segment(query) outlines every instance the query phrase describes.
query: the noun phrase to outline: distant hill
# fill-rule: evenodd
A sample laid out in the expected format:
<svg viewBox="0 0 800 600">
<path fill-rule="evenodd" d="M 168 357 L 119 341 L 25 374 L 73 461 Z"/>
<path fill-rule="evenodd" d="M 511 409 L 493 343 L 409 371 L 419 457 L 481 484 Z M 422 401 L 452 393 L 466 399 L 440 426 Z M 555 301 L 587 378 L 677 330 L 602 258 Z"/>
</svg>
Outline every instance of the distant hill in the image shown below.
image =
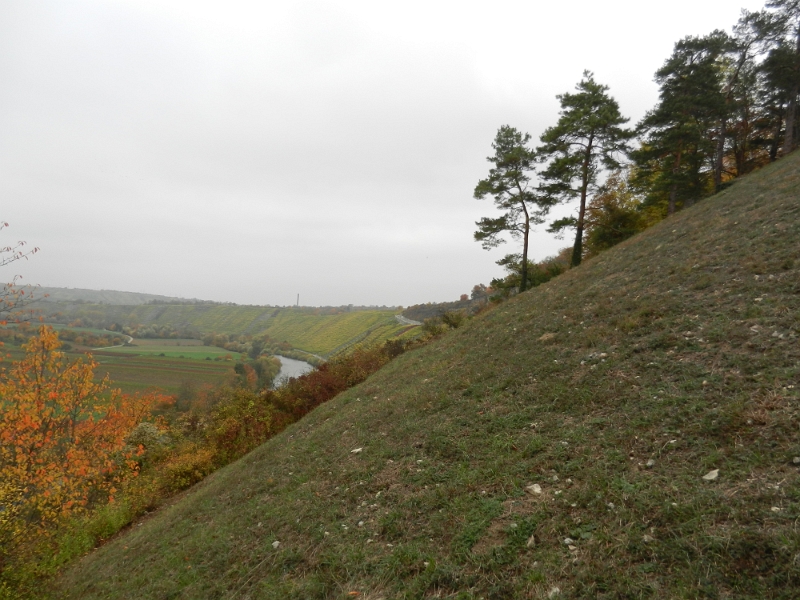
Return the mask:
<svg viewBox="0 0 800 600">
<path fill-rule="evenodd" d="M 483 313 L 437 341 L 401 356 L 357 387 L 338 396 L 239 461 L 213 474 L 168 508 L 146 518 L 81 560 L 59 580 L 59 598 L 489 598 L 797 598 L 800 578 L 800 344 L 800 155 L 799 151 L 547 283 Z"/>
<path fill-rule="evenodd" d="M 191 300 L 152 294 L 109 290 L 95 290 L 75 288 L 43 287 L 36 287 L 34 296 L 42 302 L 79 302 L 114 305 L 127 305 L 131 306 L 157 302 L 169 303 L 176 302 L 190 303 L 201 301 Z"/>
<path fill-rule="evenodd" d="M 410 327 L 394 318 L 398 309 L 354 307 L 327 308 L 251 306 L 185 300 L 163 301 L 159 300 L 131 305 L 106 303 L 100 304 L 81 300 L 50 298 L 31 306 L 40 311 L 46 321 L 102 328 L 118 325 L 127 326 L 142 325 L 169 326 L 190 337 L 201 338 L 204 334 L 251 335 L 267 334 L 276 341 L 285 341 L 300 350 L 327 358 L 358 344 L 378 343 L 407 333 Z"/>
</svg>

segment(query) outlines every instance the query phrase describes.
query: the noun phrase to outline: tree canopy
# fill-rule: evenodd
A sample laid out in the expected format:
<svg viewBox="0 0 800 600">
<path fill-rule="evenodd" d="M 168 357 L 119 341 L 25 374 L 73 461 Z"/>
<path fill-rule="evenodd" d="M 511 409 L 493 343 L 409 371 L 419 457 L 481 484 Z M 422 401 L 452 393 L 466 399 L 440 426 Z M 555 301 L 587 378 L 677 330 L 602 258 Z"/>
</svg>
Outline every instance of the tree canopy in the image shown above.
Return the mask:
<svg viewBox="0 0 800 600">
<path fill-rule="evenodd" d="M 508 233 L 514 239 L 522 239 L 522 274 L 519 291 L 526 291 L 528 282 L 527 273 L 527 259 L 531 226 L 542 222 L 550 206 L 548 200 L 537 192 L 531 181 L 531 176 L 535 168 L 536 152 L 528 146 L 531 136 L 505 124 L 499 128 L 492 146 L 495 153 L 486 159 L 494 165 L 490 170 L 488 177 L 479 181 L 474 190 L 474 198 L 481 199 L 491 196 L 496 207 L 504 213 L 497 217 L 485 217 L 476 223 L 478 228 L 474 235 L 476 241 L 480 242 L 485 249 L 493 248 L 505 242 L 503 234 Z"/>
<path fill-rule="evenodd" d="M 635 134 L 622 126 L 630 120 L 622 116 L 617 102 L 607 94 L 609 88 L 596 82 L 592 73 L 585 70 L 582 80 L 577 84 L 575 93 L 565 93 L 557 97 L 561 103 L 560 117 L 556 125 L 547 129 L 541 136 L 542 143 L 537 152 L 540 161 L 549 163 L 541 174 L 543 181 L 542 189 L 549 204 L 571 201 L 577 197 L 580 201 L 577 218 L 555 222 L 555 228 L 571 225 L 577 228 L 571 263 L 574 267 L 581 262 L 587 196 L 597 190 L 599 173 L 603 169 L 617 169 L 620 165 L 619 159 L 629 150 L 628 142 Z"/>
</svg>

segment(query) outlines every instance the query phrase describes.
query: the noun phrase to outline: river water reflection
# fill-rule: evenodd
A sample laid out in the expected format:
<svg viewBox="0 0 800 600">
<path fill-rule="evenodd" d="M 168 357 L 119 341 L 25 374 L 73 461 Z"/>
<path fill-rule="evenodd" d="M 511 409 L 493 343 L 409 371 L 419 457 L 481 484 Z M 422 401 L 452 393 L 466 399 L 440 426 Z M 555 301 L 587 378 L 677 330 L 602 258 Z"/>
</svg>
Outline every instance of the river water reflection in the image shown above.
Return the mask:
<svg viewBox="0 0 800 600">
<path fill-rule="evenodd" d="M 279 387 L 285 381 L 289 378 L 299 376 L 314 369 L 313 365 L 306 362 L 281 356 L 277 356 L 281 363 L 281 370 L 275 380 L 275 387 Z"/>
</svg>

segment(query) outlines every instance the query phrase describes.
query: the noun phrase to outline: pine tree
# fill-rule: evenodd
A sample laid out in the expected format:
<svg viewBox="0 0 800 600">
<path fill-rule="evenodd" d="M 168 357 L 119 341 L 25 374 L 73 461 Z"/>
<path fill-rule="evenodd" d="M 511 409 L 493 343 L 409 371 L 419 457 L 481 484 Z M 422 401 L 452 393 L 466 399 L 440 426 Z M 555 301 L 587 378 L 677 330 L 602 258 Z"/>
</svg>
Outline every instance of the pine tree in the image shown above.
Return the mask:
<svg viewBox="0 0 800 600">
<path fill-rule="evenodd" d="M 498 131 L 492 146 L 496 153 L 486 159 L 494 165 L 487 178 L 479 181 L 474 191 L 474 198 L 483 199 L 487 196 L 493 196 L 496 208 L 505 211 L 500 217 L 494 218 L 485 217 L 476 223 L 478 229 L 474 235 L 476 241 L 480 241 L 484 249 L 491 249 L 505 242 L 502 234 L 507 232 L 515 239 L 522 238 L 523 244 L 522 257 L 522 275 L 519 292 L 527 290 L 527 259 L 531 226 L 542 222 L 549 207 L 545 199 L 535 193 L 535 188 L 531 186 L 530 174 L 535 170 L 536 153 L 527 146 L 531 136 L 505 124 Z"/>
<path fill-rule="evenodd" d="M 767 10 L 761 12 L 758 28 L 761 38 L 768 48 L 769 54 L 764 64 L 768 82 L 772 92 L 777 92 L 785 105 L 784 134 L 782 149 L 783 156 L 792 151 L 796 145 L 798 98 L 800 94 L 800 0 L 769 0 L 766 4 Z"/>
<path fill-rule="evenodd" d="M 576 87 L 576 93 L 567 93 L 557 96 L 561 104 L 560 117 L 556 125 L 547 129 L 540 138 L 542 144 L 538 149 L 539 160 L 548 163 L 541 175 L 543 181 L 542 190 L 550 203 L 565 202 L 579 198 L 578 214 L 576 218 L 563 219 L 551 225 L 551 232 L 566 226 L 576 226 L 576 234 L 571 261 L 572 266 L 578 266 L 582 259 L 582 247 L 587 197 L 597 189 L 600 172 L 604 168 L 611 170 L 621 167 L 617 157 L 629 151 L 628 142 L 633 136 L 633 132 L 622 127 L 629 120 L 621 115 L 618 104 L 607 92 L 609 88 L 596 82 L 591 72 L 585 71 L 582 79 Z"/>
<path fill-rule="evenodd" d="M 653 196 L 667 198 L 667 214 L 673 214 L 680 203 L 687 207 L 712 191 L 714 186 L 714 169 L 718 137 L 724 133 L 720 129 L 728 108 L 723 87 L 723 64 L 721 60 L 731 41 L 723 31 L 716 31 L 708 36 L 685 38 L 676 44 L 672 55 L 655 75 L 660 86 L 659 103 L 637 126 L 643 138 L 642 147 L 631 155 L 638 164 L 637 175 L 640 181 L 647 181 L 652 202 Z"/>
</svg>

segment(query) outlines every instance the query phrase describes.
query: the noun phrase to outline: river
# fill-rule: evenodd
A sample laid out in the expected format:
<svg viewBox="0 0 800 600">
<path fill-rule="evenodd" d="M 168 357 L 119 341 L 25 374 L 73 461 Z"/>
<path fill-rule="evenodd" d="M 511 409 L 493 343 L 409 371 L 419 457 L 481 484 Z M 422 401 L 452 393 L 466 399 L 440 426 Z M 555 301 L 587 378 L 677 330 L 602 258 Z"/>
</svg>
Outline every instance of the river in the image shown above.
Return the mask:
<svg viewBox="0 0 800 600">
<path fill-rule="evenodd" d="M 284 380 L 293 377 L 297 377 L 306 373 L 314 369 L 314 366 L 306 362 L 281 356 L 277 356 L 282 365 L 279 373 L 275 380 L 275 387 L 279 387 Z"/>
</svg>

